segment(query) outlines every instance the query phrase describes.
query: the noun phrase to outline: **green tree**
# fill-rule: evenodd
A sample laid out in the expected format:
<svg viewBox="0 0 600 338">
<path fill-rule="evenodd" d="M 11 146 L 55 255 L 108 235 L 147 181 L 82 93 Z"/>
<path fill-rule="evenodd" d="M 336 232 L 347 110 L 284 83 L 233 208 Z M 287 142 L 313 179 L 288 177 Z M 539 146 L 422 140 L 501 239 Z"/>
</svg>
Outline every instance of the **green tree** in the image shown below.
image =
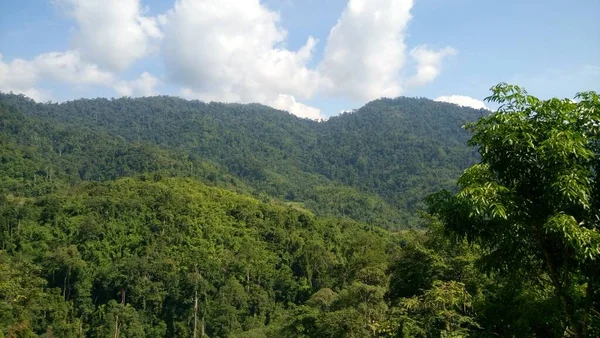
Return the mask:
<svg viewBox="0 0 600 338">
<path fill-rule="evenodd" d="M 447 282 L 435 281 L 430 289 L 426 290 L 423 295 L 410 298 L 404 298 L 401 304 L 401 310 L 400 323 L 397 334 L 402 337 L 437 337 L 448 338 L 452 337 L 456 338 L 469 336 L 470 330 L 479 326 L 472 317 L 473 313 L 472 306 L 472 297 L 466 290 L 464 284 L 453 281 Z"/>
<path fill-rule="evenodd" d="M 482 160 L 465 171 L 458 181 L 459 191 L 454 195 L 446 191 L 429 196 L 427 200 L 431 212 L 439 217 L 451 235 L 479 244 L 484 251 L 482 262 L 484 267 L 509 274 L 521 280 L 535 280 L 537 285 L 549 285 L 561 308 L 562 316 L 553 320 L 561 321 L 565 336 L 586 337 L 598 334 L 598 291 L 600 259 L 600 181 L 597 174 L 600 169 L 600 104 L 598 95 L 594 92 L 577 93 L 576 100 L 558 99 L 541 100 L 530 95 L 520 87 L 502 83 L 492 88 L 492 95 L 485 100 L 500 104 L 498 111 L 465 127 L 474 133 L 469 145 L 477 147 Z"/>
</svg>

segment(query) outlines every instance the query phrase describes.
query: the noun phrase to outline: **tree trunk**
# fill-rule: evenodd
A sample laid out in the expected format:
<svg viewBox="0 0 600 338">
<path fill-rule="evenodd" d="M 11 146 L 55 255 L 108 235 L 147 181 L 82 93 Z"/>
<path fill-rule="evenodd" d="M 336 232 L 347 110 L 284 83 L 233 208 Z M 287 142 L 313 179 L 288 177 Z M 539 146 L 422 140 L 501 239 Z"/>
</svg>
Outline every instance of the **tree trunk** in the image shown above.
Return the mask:
<svg viewBox="0 0 600 338">
<path fill-rule="evenodd" d="M 597 271 L 597 267 L 592 267 L 592 272 L 589 278 L 588 283 L 586 290 L 586 300 L 584 316 L 583 320 L 582 337 L 587 337 L 588 335 L 589 316 L 594 292 L 594 280 L 596 276 Z"/>
<path fill-rule="evenodd" d="M 119 334 L 119 328 L 118 313 L 115 317 L 115 325 L 114 338 L 118 338 Z M 121 305 L 124 306 L 125 304 L 125 295 L 126 293 L 125 288 L 122 288 L 121 291 Z"/>
<path fill-rule="evenodd" d="M 574 338 L 582 338 L 582 329 L 576 321 L 571 304 L 572 304 L 572 300 L 568 297 L 564 291 L 563 285 L 561 281 L 560 275 L 550 254 L 546 247 L 545 247 L 541 236 L 540 225 L 536 229 L 536 238 L 539 249 L 542 251 L 545 261 L 549 271 L 549 276 L 555 289 L 555 293 L 561 301 L 565 315 L 567 319 L 567 323 L 572 327 L 570 327 L 574 332 Z"/>
<path fill-rule="evenodd" d="M 201 320 L 201 338 L 204 338 L 205 336 L 205 314 L 203 313 Z"/>
<path fill-rule="evenodd" d="M 67 286 L 69 276 L 70 276 L 71 271 L 71 267 L 69 266 L 66 274 L 65 275 L 63 283 L 63 299 L 66 301 L 68 301 L 67 296 L 67 290 L 68 284 Z"/>
<path fill-rule="evenodd" d="M 63 285 L 63 293 L 62 295 L 64 300 L 66 301 L 66 285 L 67 281 L 67 277 L 66 273 L 64 278 Z"/>
<path fill-rule="evenodd" d="M 195 291 L 194 304 L 194 325 L 193 334 L 193 338 L 197 338 L 197 317 L 198 303 L 197 290 Z"/>
<path fill-rule="evenodd" d="M 119 334 L 118 329 L 119 322 L 118 321 L 118 315 L 116 315 L 115 318 L 115 323 L 114 338 L 118 338 Z"/>
<path fill-rule="evenodd" d="M 246 274 L 247 291 L 249 294 L 250 281 L 249 283 L 250 277 L 250 273 L 249 269 L 247 269 Z"/>
</svg>

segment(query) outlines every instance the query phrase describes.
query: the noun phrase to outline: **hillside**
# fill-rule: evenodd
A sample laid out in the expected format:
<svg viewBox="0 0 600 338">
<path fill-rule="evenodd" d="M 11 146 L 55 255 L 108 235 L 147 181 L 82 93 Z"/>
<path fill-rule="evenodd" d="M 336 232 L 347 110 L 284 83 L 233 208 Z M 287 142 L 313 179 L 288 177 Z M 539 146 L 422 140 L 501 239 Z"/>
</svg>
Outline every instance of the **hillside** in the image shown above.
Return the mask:
<svg viewBox="0 0 600 338">
<path fill-rule="evenodd" d="M 59 104 L 40 104 L 17 95 L 1 94 L 0 101 L 6 106 L 23 113 L 32 125 L 49 125 L 45 130 L 61 129 L 67 132 L 53 132 L 50 142 L 41 142 L 47 151 L 63 156 L 75 156 L 73 143 L 81 143 L 87 135 L 102 135 L 106 141 L 94 145 L 114 154 L 114 146 L 150 149 L 163 157 L 171 157 L 172 164 L 162 163 L 162 167 L 180 167 L 177 176 L 184 172 L 183 167 L 191 168 L 190 174 L 219 181 L 225 176 L 256 196 L 266 196 L 298 204 L 319 214 L 343 216 L 391 228 L 399 228 L 417 225 L 416 213 L 424 196 L 441 188 L 452 188 L 459 173 L 476 159 L 474 152 L 466 147 L 467 133 L 460 128 L 462 124 L 482 116 L 486 112 L 428 100 L 409 98 L 383 99 L 371 102 L 355 112 L 341 115 L 324 122 L 300 119 L 290 114 L 257 104 L 244 105 L 200 102 L 168 97 L 78 100 Z M 155 171 L 155 167 L 137 167 L 128 165 L 129 171 L 113 174 L 110 178 L 137 172 Z M 83 157 L 103 152 L 95 150 L 79 153 Z M 96 175 L 91 179 L 102 179 L 108 172 L 102 168 L 103 175 Z M 84 171 L 78 178 L 86 180 L 91 178 Z M 110 158 L 122 159 L 120 152 Z M 35 133 L 44 138 L 44 131 Z M 65 137 L 70 133 L 80 137 Z M 200 167 L 192 162 L 201 162 Z"/>
<path fill-rule="evenodd" d="M 462 174 L 456 192 L 443 190 L 428 196 L 421 229 L 398 230 L 412 225 L 420 205 L 419 194 L 453 184 L 453 173 L 474 160 L 474 154 L 464 146 L 464 133 L 452 126 L 469 120 L 464 109 L 423 99 L 384 99 L 371 102 L 358 111 L 316 123 L 259 105 L 206 104 L 165 97 L 134 100 L 83 100 L 62 104 L 38 104 L 19 96 L 6 95 L 0 105 L 0 337 L 237 337 L 241 338 L 320 337 L 599 337 L 598 242 L 598 97 L 594 92 L 580 94 L 582 101 L 525 99 L 518 87 L 501 84 L 493 92 L 498 102 L 529 102 L 537 110 L 498 111 L 468 126 L 475 134 L 468 142 L 480 150 L 481 159 Z M 169 125 L 169 113 L 158 113 L 156 101 L 184 116 Z M 131 106 L 149 106 L 145 118 Z M 566 142 L 563 135 L 571 135 L 578 142 Z M 146 118 L 146 129 L 136 120 Z"/>
<path fill-rule="evenodd" d="M 105 183 L 87 183 L 38 198 L 24 198 L 0 195 L 0 248 L 0 326 L 7 325 L 9 335 L 25 336 L 19 325 L 24 325 L 36 332 L 45 332 L 50 325 L 52 334 L 59 337 L 78 336 L 85 331 L 89 337 L 111 337 L 116 322 L 123 337 L 191 337 L 189 319 L 194 310 L 193 299 L 199 299 L 199 310 L 195 312 L 210 337 L 224 337 L 284 320 L 284 315 L 295 304 L 302 304 L 321 288 L 343 289 L 373 269 L 385 269 L 391 256 L 386 254 L 399 248 L 393 237 L 381 229 L 373 229 L 354 222 L 329 219 L 316 219 L 311 213 L 272 203 L 263 203 L 252 198 L 216 188 L 211 188 L 190 179 L 179 178 L 152 180 L 127 178 Z M 372 255 L 364 258 L 359 252 L 366 248 Z"/>
</svg>

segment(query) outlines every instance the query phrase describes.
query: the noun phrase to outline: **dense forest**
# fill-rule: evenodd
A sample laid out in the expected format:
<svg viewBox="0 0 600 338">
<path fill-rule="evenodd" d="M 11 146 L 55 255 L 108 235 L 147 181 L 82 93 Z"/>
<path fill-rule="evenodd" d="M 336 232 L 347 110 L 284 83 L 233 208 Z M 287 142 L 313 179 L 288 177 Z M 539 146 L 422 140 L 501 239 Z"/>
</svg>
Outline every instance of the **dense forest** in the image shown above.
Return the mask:
<svg viewBox="0 0 600 338">
<path fill-rule="evenodd" d="M 600 337 L 600 146 L 600 98 L 593 92 L 580 93 L 576 100 L 539 100 L 517 86 L 499 84 L 488 99 L 501 107 L 494 113 L 421 99 L 405 98 L 375 100 L 356 111 L 317 123 L 260 105 L 205 103 L 169 97 L 79 100 L 65 103 L 38 103 L 19 95 L 0 93 L 0 337 L 562 337 Z"/>
<path fill-rule="evenodd" d="M 220 179 L 225 175 L 244 185 L 244 190 L 259 198 L 263 195 L 299 205 L 322 215 L 347 217 L 392 229 L 419 225 L 418 211 L 423 209 L 422 201 L 425 196 L 442 188 L 451 188 L 461 171 L 476 161 L 476 152 L 465 146 L 469 134 L 460 128 L 464 123 L 474 121 L 487 112 L 429 100 L 409 98 L 383 99 L 371 102 L 355 112 L 341 115 L 324 122 L 300 119 L 288 113 L 257 104 L 250 105 L 209 103 L 166 97 L 79 100 L 60 104 L 39 104 L 22 96 L 1 94 L 0 102 L 23 114 L 26 126 L 21 127 L 21 133 L 10 135 L 17 143 L 30 145 L 38 139 L 47 138 L 33 145 L 47 148 L 43 152 L 69 157 L 72 180 L 99 180 L 110 179 L 143 169 L 164 169 L 165 165 L 186 168 L 189 175 Z M 104 167 L 117 166 L 123 161 L 120 151 L 128 154 L 126 168 L 99 168 L 88 163 L 100 152 Z M 142 163 L 150 152 L 160 159 L 166 159 L 164 154 L 173 154 L 169 162 Z M 81 144 L 93 142 L 98 136 L 105 140 L 91 149 L 81 149 Z M 147 152 L 134 160 L 133 152 Z M 216 168 L 211 175 L 206 172 L 206 166 Z"/>
</svg>

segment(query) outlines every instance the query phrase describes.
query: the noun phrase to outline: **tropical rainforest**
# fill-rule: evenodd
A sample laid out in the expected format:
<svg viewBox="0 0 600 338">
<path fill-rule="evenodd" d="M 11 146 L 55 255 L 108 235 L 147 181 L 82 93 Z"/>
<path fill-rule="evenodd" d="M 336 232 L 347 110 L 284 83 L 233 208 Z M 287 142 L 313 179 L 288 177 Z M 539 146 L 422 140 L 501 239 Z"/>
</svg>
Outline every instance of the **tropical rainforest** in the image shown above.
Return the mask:
<svg viewBox="0 0 600 338">
<path fill-rule="evenodd" d="M 378 99 L 359 109 L 322 121 L 307 120 L 258 104 L 205 103 L 164 96 L 140 98 L 84 99 L 62 103 L 38 103 L 21 95 L 0 92 L 0 337 L 576 337 L 600 337 L 600 130 L 600 100 L 596 92 L 581 92 L 573 99 L 538 99 L 519 87 L 502 83 L 492 88 L 487 100 L 499 106 L 496 113 L 418 98 Z"/>
</svg>

